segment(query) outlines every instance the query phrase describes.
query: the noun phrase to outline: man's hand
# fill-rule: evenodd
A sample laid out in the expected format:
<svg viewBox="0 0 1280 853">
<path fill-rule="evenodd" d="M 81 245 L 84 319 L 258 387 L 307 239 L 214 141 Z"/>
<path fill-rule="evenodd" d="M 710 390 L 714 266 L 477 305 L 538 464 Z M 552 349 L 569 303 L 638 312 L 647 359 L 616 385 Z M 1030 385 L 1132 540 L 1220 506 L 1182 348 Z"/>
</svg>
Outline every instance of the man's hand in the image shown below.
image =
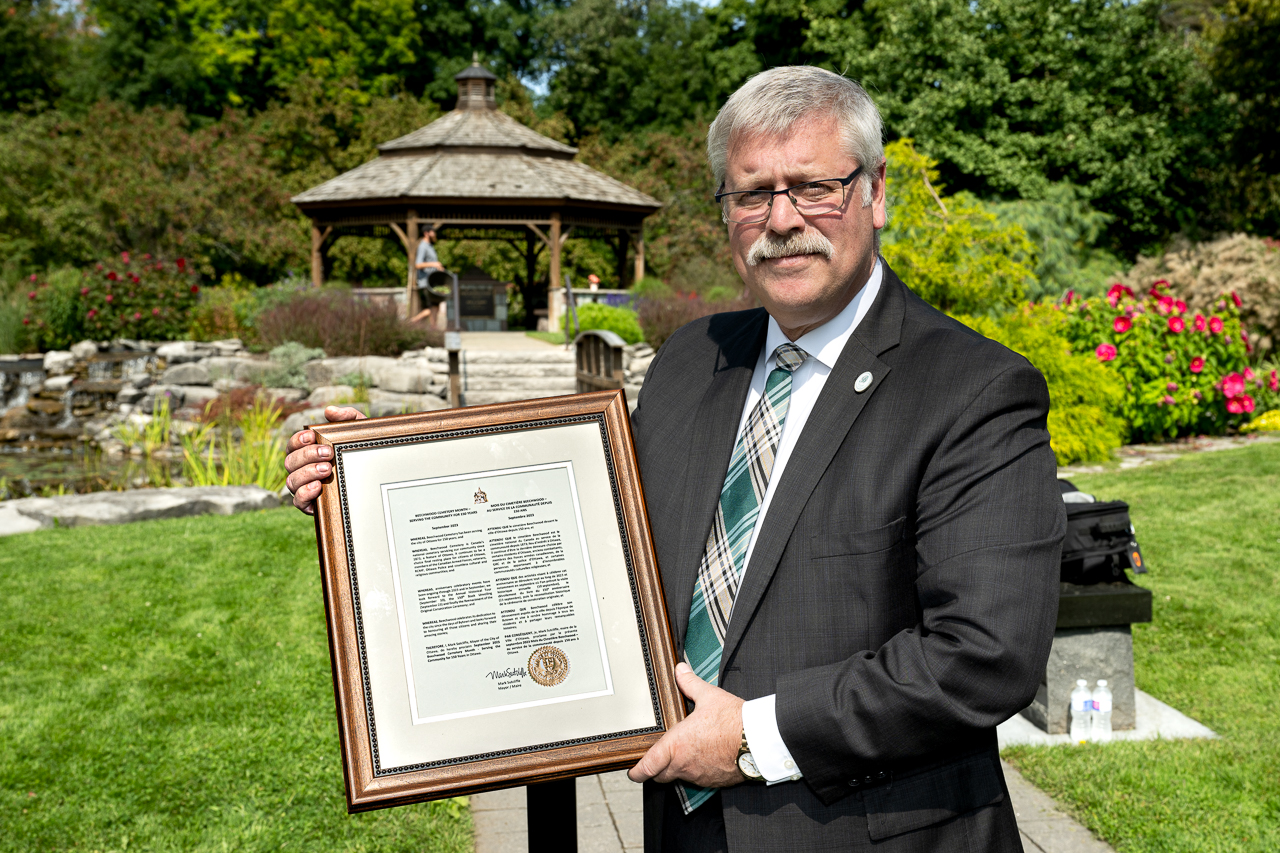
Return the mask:
<svg viewBox="0 0 1280 853">
<path fill-rule="evenodd" d="M 676 666 L 677 683 L 682 693 L 696 704 L 694 711 L 664 735 L 628 774 L 633 782 L 652 780 L 663 783 L 679 780 L 710 788 L 727 787 L 741 783 L 744 778 L 736 763 L 738 749 L 741 742 L 743 700 L 700 679 L 685 662 Z"/>
<path fill-rule="evenodd" d="M 294 506 L 306 514 L 314 515 L 314 502 L 322 490 L 320 481 L 331 475 L 333 450 L 329 446 L 317 444 L 315 434 L 309 429 L 303 429 L 291 436 L 287 445 L 288 454 L 284 464 L 289 473 L 285 485 L 292 494 Z M 324 412 L 326 420 L 330 422 L 340 422 L 362 419 L 366 416 L 354 408 L 330 406 Z"/>
</svg>

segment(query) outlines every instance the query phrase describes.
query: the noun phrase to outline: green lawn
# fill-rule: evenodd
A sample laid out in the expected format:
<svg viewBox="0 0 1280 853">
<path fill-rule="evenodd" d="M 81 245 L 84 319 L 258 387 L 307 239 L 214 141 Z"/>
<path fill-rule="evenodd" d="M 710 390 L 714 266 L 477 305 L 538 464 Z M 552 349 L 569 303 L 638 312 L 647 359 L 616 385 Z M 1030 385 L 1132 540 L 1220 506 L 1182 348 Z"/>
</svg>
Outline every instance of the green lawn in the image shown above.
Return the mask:
<svg viewBox="0 0 1280 853">
<path fill-rule="evenodd" d="M 1137 581 L 1155 592 L 1154 622 L 1133 627 L 1137 686 L 1219 732 L 1221 741 L 1114 743 L 1104 746 L 1009 749 L 1004 756 L 1117 850 L 1151 852 L 1280 851 L 1280 444 L 1265 444 L 1239 450 L 1198 454 L 1130 471 L 1071 477 L 1078 486 L 1103 498 L 1128 500 L 1150 573 Z"/>
<path fill-rule="evenodd" d="M 104 527 L 44 531 L 0 539 L 0 851 L 117 850 L 182 851 L 463 851 L 471 848 L 470 814 L 458 802 L 435 803 L 351 816 L 346 814 L 313 529 L 309 520 L 289 509 L 227 517 L 207 517 Z"/>
</svg>

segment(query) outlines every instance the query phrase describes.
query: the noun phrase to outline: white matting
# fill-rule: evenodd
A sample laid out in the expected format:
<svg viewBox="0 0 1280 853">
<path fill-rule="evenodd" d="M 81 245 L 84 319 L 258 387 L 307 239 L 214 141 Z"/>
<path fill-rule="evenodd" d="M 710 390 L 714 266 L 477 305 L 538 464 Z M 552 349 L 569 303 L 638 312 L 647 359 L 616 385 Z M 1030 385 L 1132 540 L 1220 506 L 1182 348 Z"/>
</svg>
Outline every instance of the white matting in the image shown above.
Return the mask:
<svg viewBox="0 0 1280 853">
<path fill-rule="evenodd" d="M 1141 690 L 1135 689 L 1135 729 L 1113 732 L 1113 741 L 1175 739 L 1218 738 L 1217 734 L 1205 726 Z M 1017 745 L 1049 746 L 1072 744 L 1069 734 L 1048 734 L 1019 713 L 997 728 L 999 749 Z"/>
</svg>

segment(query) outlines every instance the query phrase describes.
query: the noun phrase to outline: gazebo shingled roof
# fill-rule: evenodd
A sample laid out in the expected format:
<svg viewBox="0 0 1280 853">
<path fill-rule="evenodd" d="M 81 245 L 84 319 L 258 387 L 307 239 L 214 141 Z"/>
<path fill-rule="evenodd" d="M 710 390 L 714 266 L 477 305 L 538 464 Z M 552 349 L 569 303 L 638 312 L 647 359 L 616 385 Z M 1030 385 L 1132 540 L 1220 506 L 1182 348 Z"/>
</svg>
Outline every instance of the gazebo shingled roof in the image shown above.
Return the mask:
<svg viewBox="0 0 1280 853">
<path fill-rule="evenodd" d="M 430 124 L 378 146 L 379 157 L 295 196 L 292 200 L 313 222 L 312 276 L 317 285 L 323 278 L 325 243 L 331 235 L 393 232 L 402 240 L 409 258 L 409 311 L 415 311 L 414 259 L 420 224 L 432 228 L 441 236 L 513 240 L 523 232 L 527 267 L 526 305 L 530 305 L 538 244 L 550 249 L 552 286 L 559 286 L 561 246 L 570 235 L 610 239 L 618 255 L 619 280 L 624 280 L 628 242 L 635 240 L 635 280 L 643 276 L 642 220 L 662 206 L 657 200 L 574 159 L 578 149 L 543 136 L 495 109 L 494 75 L 475 62 L 454 78 L 460 84 L 457 108 Z"/>
</svg>

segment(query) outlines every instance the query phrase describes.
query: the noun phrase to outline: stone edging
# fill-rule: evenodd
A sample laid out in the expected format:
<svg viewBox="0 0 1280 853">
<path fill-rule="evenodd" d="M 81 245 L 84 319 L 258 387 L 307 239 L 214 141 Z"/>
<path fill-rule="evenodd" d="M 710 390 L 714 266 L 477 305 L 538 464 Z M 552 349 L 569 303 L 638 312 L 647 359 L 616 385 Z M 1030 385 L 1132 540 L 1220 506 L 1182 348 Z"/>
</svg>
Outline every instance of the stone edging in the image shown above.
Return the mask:
<svg viewBox="0 0 1280 853">
<path fill-rule="evenodd" d="M 65 527 L 120 524 L 144 520 L 193 516 L 207 514 L 225 515 L 280 506 L 280 498 L 276 493 L 254 486 L 208 486 L 204 487 L 139 489 L 121 492 L 101 492 L 50 497 L 34 497 L 0 502 L 0 536 L 59 526 Z"/>
</svg>

